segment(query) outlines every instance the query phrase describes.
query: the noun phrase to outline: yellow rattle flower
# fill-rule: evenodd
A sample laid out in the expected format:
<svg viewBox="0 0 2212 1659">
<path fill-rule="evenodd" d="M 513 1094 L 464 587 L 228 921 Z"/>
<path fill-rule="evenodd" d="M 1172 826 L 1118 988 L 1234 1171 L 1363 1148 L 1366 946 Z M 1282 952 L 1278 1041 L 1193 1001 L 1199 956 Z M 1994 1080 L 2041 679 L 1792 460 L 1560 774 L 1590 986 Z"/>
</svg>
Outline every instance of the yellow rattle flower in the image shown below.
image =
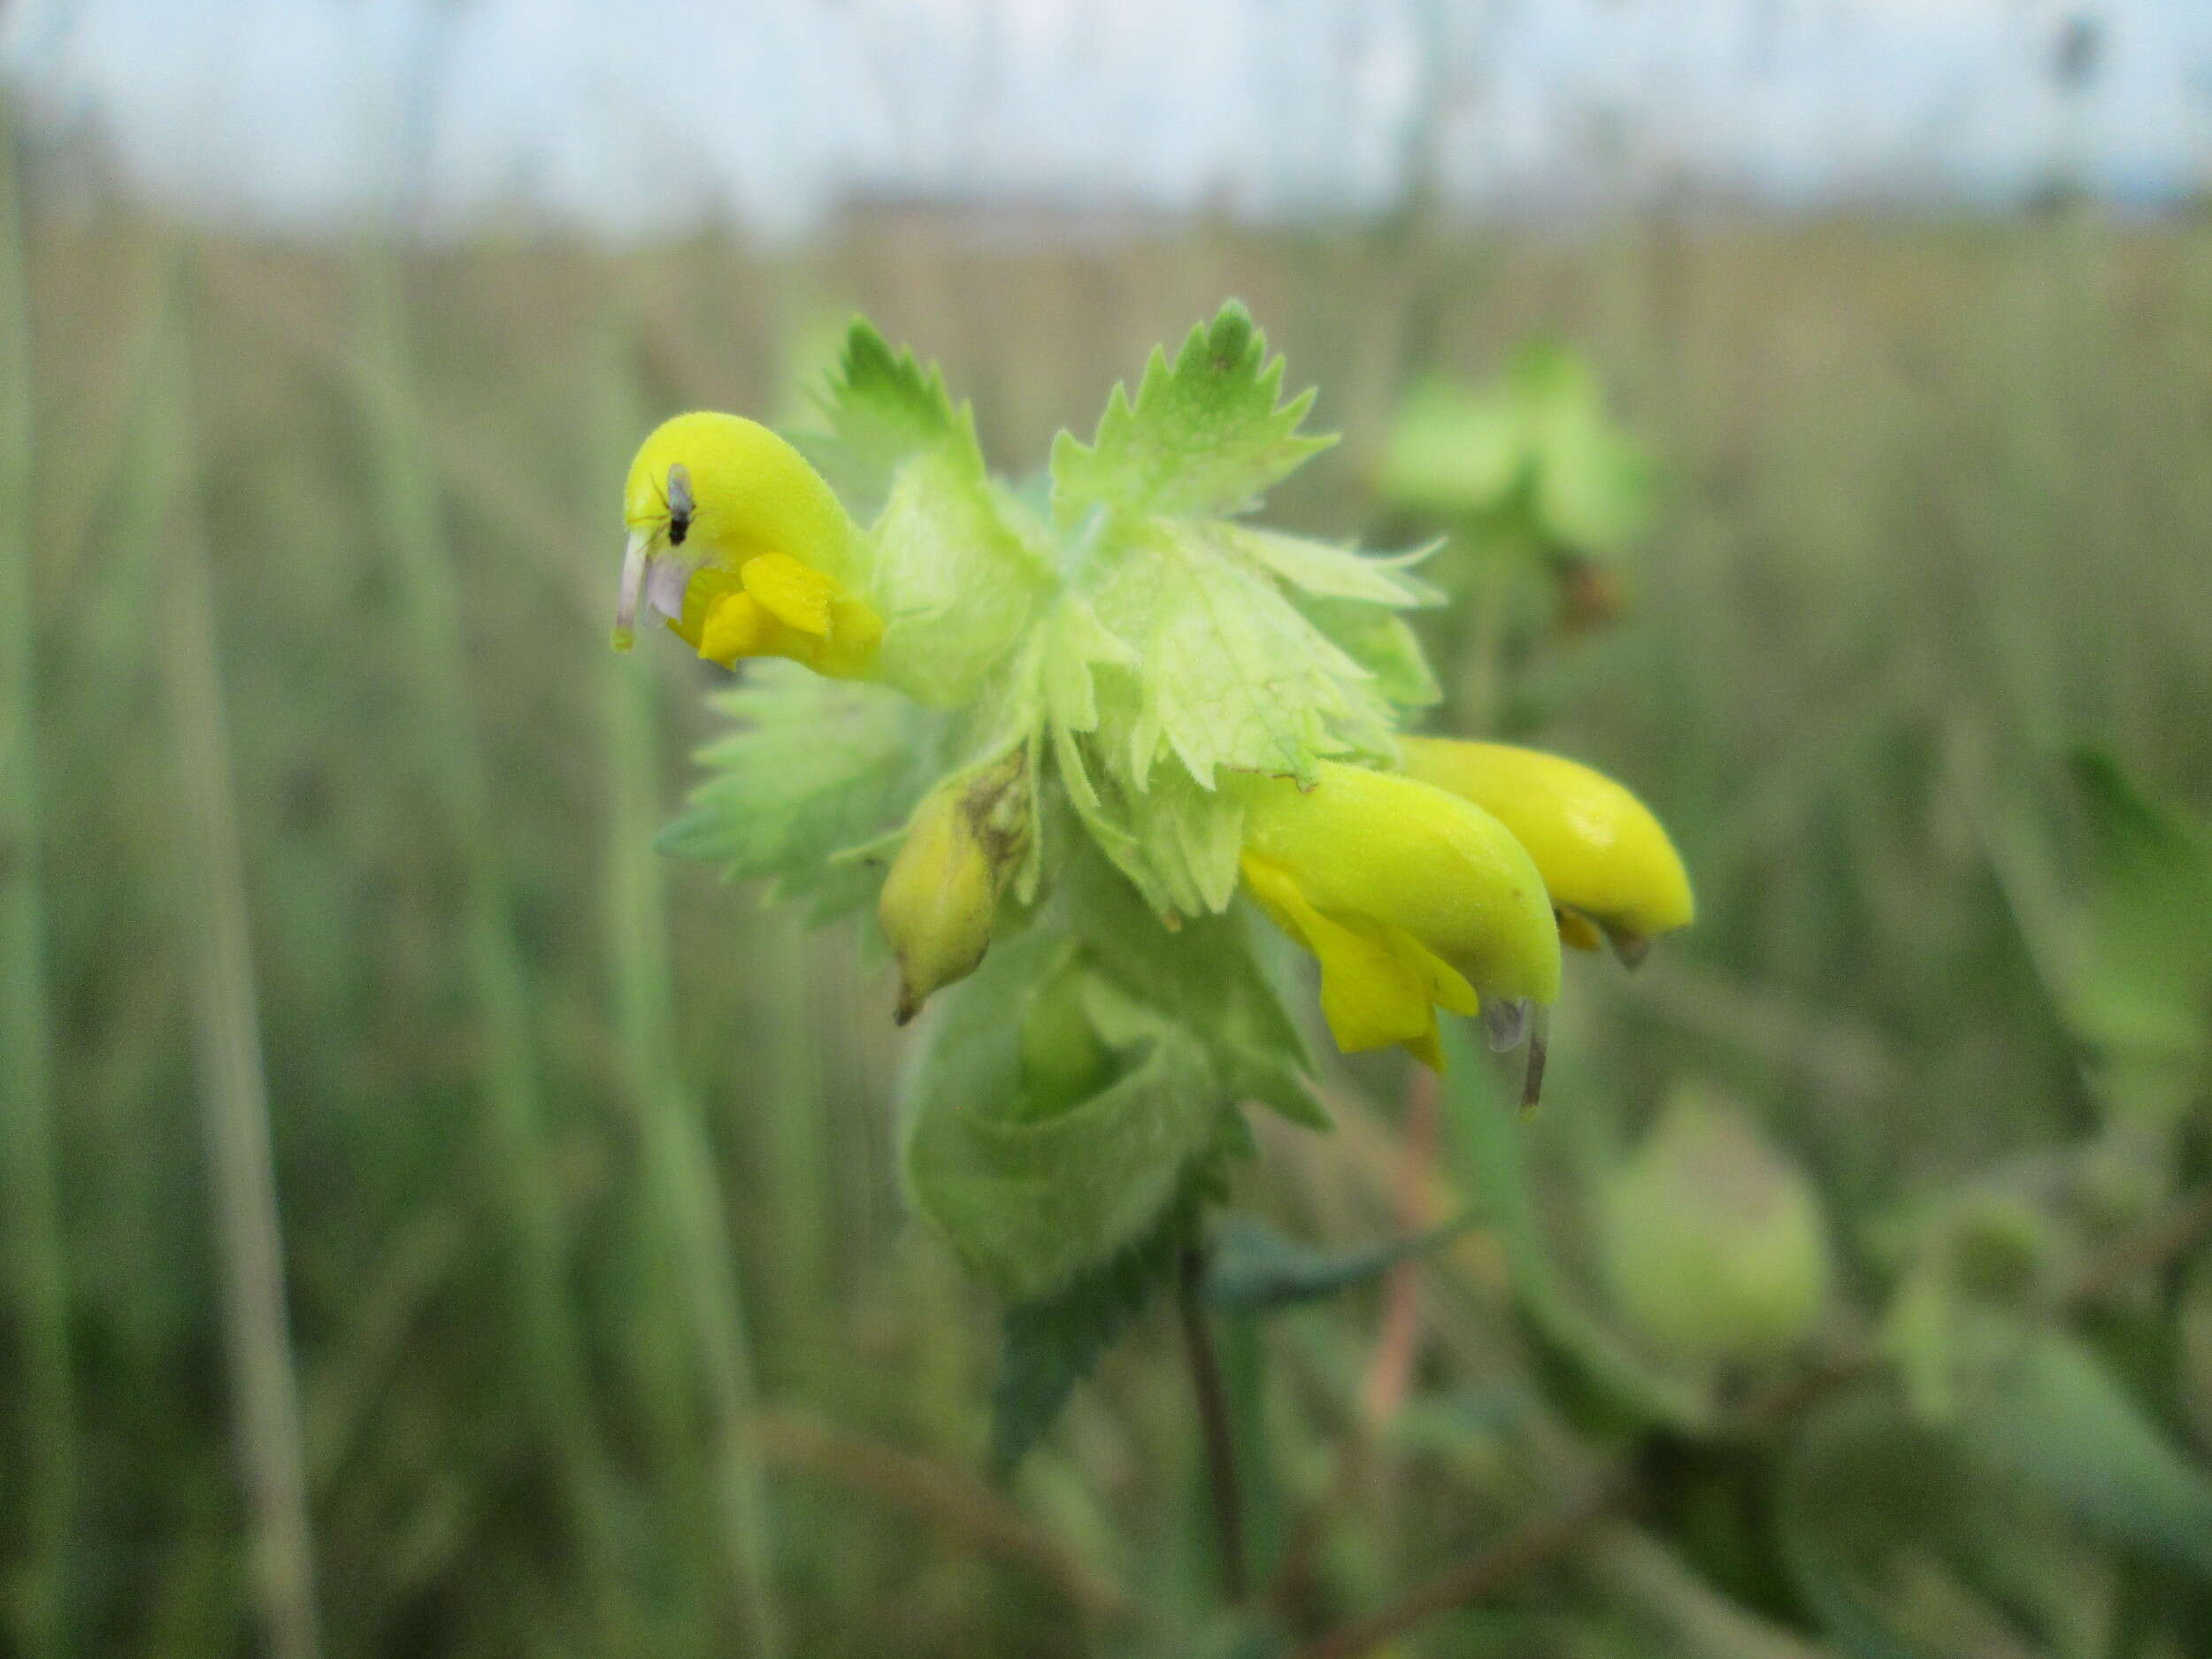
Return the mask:
<svg viewBox="0 0 2212 1659">
<path fill-rule="evenodd" d="M 1482 808 L 1503 825 L 1532 856 L 1552 898 L 1565 942 L 1586 950 L 1598 948 L 1601 932 L 1629 963 L 1639 961 L 1653 938 L 1692 922 L 1695 902 L 1684 864 L 1665 830 L 1647 808 L 1624 787 L 1591 768 L 1550 754 L 1505 745 L 1431 738 L 1402 739 L 1404 772 Z"/>
<path fill-rule="evenodd" d="M 1324 761 L 1310 790 L 1282 778 L 1245 780 L 1246 826 L 1241 864 L 1244 887 L 1271 918 L 1320 960 L 1323 1012 L 1341 1050 L 1353 1052 L 1400 1044 L 1432 1067 L 1441 1067 L 1436 1009 L 1471 1017 L 1491 998 L 1493 1031 L 1517 1034 L 1525 1005 L 1555 1001 L 1560 979 L 1559 939 L 1543 881 L 1529 856 L 1498 818 L 1454 795 L 1409 778 Z"/>
<path fill-rule="evenodd" d="M 639 612 L 659 616 L 703 657 L 728 665 L 746 657 L 784 656 L 834 678 L 865 676 L 883 633 L 882 620 L 851 588 L 859 573 L 862 537 L 826 483 L 791 445 L 758 423 L 726 413 L 698 412 L 673 417 L 648 436 L 631 465 L 623 501 L 627 539 L 613 639 L 617 649 L 629 649 Z"/>
</svg>

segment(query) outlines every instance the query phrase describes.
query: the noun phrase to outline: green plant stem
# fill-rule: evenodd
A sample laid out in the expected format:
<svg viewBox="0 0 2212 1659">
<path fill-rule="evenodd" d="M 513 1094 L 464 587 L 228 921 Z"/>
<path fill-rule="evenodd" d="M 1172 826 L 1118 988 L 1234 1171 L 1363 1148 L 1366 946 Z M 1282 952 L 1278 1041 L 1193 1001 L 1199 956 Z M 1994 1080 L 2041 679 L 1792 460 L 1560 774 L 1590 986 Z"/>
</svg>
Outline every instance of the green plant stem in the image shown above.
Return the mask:
<svg viewBox="0 0 2212 1659">
<path fill-rule="evenodd" d="M 630 1646 L 613 1522 L 612 1488 L 596 1425 L 588 1376 L 566 1282 L 565 1231 L 533 1054 L 527 972 L 512 929 L 512 908 L 464 663 L 458 588 L 443 534 L 435 479 L 407 389 L 407 341 L 394 255 L 371 256 L 354 377 L 374 467 L 379 508 L 402 589 L 406 649 L 421 676 L 425 735 L 441 804 L 462 860 L 460 917 L 469 980 L 484 1027 L 483 1097 L 488 1156 L 510 1225 L 521 1355 L 516 1371 L 527 1381 L 538 1429 L 551 1449 L 602 1652 Z"/>
<path fill-rule="evenodd" d="M 0 1200 L 6 1271 L 0 1286 L 20 1334 L 20 1442 L 14 1450 L 27 1569 L 20 1615 L 12 1621 L 27 1659 L 47 1659 L 65 1650 L 63 1596 L 78 1486 L 76 1406 L 68 1347 L 69 1279 L 61 1229 L 54 1126 L 54 1041 L 48 997 L 35 651 L 32 504 L 34 424 L 25 243 L 8 111 L 0 104 Z"/>
<path fill-rule="evenodd" d="M 1248 1595 L 1243 1508 L 1228 1401 L 1203 1302 L 1204 1251 L 1193 1241 L 1183 1246 L 1178 1257 L 1178 1313 L 1201 1427 L 1213 1509 L 1224 1595 L 1232 1605 L 1242 1605 Z"/>
<path fill-rule="evenodd" d="M 677 1074 L 674 1000 L 666 944 L 669 920 L 663 864 L 652 843 L 660 811 L 657 711 L 650 659 L 606 654 L 608 760 L 612 786 L 608 909 L 620 1046 L 643 1155 L 648 1204 L 680 1277 L 685 1321 L 703 1384 L 718 1542 L 738 1603 L 747 1655 L 773 1659 L 787 1648 L 772 1571 L 772 1522 L 757 1424 L 757 1390 L 743 1291 L 734 1267 L 726 1208 L 697 1105 Z M 619 360 L 609 367 L 600 449 L 615 455 L 642 426 Z M 619 493 L 611 486 L 602 495 L 609 520 Z"/>
<path fill-rule="evenodd" d="M 195 503 L 186 493 L 171 521 L 165 663 L 183 838 L 180 887 L 194 895 L 187 927 L 197 948 L 192 979 L 195 1047 L 218 1243 L 236 1442 L 249 1498 L 252 1585 L 259 1604 L 268 1652 L 277 1659 L 314 1659 L 319 1649 L 312 1548 L 299 1408 L 284 1293 L 283 1253 L 233 772 L 224 723 L 210 575 Z M 181 389 L 174 374 L 167 381 L 165 432 L 180 442 Z"/>
</svg>

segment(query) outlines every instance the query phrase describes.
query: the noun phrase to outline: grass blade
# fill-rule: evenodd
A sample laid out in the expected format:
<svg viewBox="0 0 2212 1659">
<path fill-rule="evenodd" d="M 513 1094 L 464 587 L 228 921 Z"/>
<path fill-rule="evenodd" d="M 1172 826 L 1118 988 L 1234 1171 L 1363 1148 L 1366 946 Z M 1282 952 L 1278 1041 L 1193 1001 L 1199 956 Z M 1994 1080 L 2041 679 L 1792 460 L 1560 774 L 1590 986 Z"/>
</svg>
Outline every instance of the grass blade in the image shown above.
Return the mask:
<svg viewBox="0 0 2212 1659">
<path fill-rule="evenodd" d="M 602 1652 L 626 1651 L 632 1609 L 626 1605 L 613 1532 L 612 1481 L 604 1457 L 565 1271 L 565 1240 L 530 1033 L 528 974 L 513 929 L 511 898 L 464 665 L 459 592 L 442 525 L 437 484 L 410 394 L 406 332 L 395 259 L 373 256 L 366 280 L 353 376 L 373 472 L 376 509 L 397 571 L 408 654 L 419 671 L 427 763 L 463 865 L 459 908 L 469 984 L 484 1026 L 483 1098 L 490 1164 L 503 1183 L 498 1197 L 511 1228 L 521 1356 L 518 1370 L 554 1456 Z"/>
<path fill-rule="evenodd" d="M 319 1650 L 312 1549 L 298 1401 L 285 1299 L 282 1246 L 241 847 L 222 700 L 210 573 L 196 503 L 186 490 L 172 517 L 165 666 L 181 816 L 180 890 L 191 895 L 185 914 L 196 959 L 192 977 L 195 1050 L 216 1226 L 236 1447 L 248 1492 L 254 1585 L 268 1650 L 277 1659 L 314 1659 Z M 183 442 L 181 376 L 175 367 L 156 390 L 168 417 L 160 427 L 170 446 Z M 189 462 L 171 473 L 189 480 Z"/>
<path fill-rule="evenodd" d="M 54 1043 L 48 994 L 37 744 L 32 529 L 34 418 L 25 246 L 8 111 L 0 104 L 0 1202 L 5 1204 L 6 1297 L 16 1307 L 21 1336 L 21 1433 L 19 1498 L 28 1568 L 20 1604 L 0 1609 L 27 1659 L 43 1659 L 66 1651 L 62 1601 L 77 1489 L 76 1409 L 67 1340 L 69 1290 L 58 1206 L 54 1136 Z"/>
</svg>

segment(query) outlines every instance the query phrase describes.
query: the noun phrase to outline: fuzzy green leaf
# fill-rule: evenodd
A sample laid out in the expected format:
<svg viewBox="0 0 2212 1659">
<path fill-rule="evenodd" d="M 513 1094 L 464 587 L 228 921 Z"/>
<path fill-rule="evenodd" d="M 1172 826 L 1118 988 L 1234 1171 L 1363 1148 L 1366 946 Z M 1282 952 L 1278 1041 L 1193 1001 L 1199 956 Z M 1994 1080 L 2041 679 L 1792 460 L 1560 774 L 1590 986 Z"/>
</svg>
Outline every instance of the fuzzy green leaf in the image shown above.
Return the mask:
<svg viewBox="0 0 2212 1659">
<path fill-rule="evenodd" d="M 1056 1293 L 1015 1306 L 1005 1315 L 1000 1372 L 993 1392 L 990 1463 L 995 1478 L 1005 1479 L 1056 1421 L 1075 1386 L 1093 1371 L 1099 1357 L 1142 1312 L 1175 1271 L 1179 1249 L 1189 1233 L 1190 1218 L 1178 1206 L 1149 1236 L 1078 1274 Z"/>
<path fill-rule="evenodd" d="M 1436 544 L 1388 558 L 1366 555 L 1329 544 L 1240 525 L 1220 525 L 1215 533 L 1225 543 L 1294 588 L 1317 598 L 1356 601 L 1394 609 L 1431 606 L 1443 602 L 1440 590 L 1409 573 L 1409 567 L 1427 557 Z"/>
<path fill-rule="evenodd" d="M 1050 573 L 1041 525 L 956 450 L 918 455 L 900 466 L 882 512 L 869 534 L 873 546 L 870 591 L 886 626 L 878 664 L 884 680 L 923 702 L 945 708 L 967 702 L 1005 661 L 1035 617 Z"/>
<path fill-rule="evenodd" d="M 953 401 L 936 365 L 922 365 L 909 349 L 895 349 L 863 318 L 849 326 L 841 358 L 818 398 L 827 432 L 801 442 L 856 517 L 865 522 L 881 508 L 897 468 L 920 454 L 945 454 L 963 473 L 979 480 L 985 470 L 970 406 Z"/>
<path fill-rule="evenodd" d="M 1326 1130 L 1330 1120 L 1305 1081 L 1311 1062 L 1302 1036 L 1265 967 L 1248 915 L 1193 915 L 1172 933 L 1164 926 L 1139 891 L 1098 858 L 1078 856 L 1064 874 L 1060 899 L 1067 926 L 1095 962 L 1125 990 L 1177 1011 L 1190 1029 L 1202 1034 L 1216 1071 L 1217 1093 L 1229 1101 L 1255 1101 L 1305 1126 Z"/>
<path fill-rule="evenodd" d="M 1265 338 L 1242 305 L 1232 300 L 1210 324 L 1194 326 L 1171 367 L 1163 349 L 1154 349 L 1133 403 L 1123 385 L 1116 386 L 1091 446 L 1063 432 L 1051 455 L 1055 517 L 1066 526 L 1097 507 L 1146 514 L 1211 516 L 1245 511 L 1272 485 L 1335 440 L 1333 436 L 1304 436 L 1297 432 L 1315 397 L 1312 390 L 1280 403 L 1283 361 L 1268 359 Z"/>
<path fill-rule="evenodd" d="M 1056 928 L 1036 926 L 994 948 L 979 972 L 946 994 L 914 1072 L 903 1129 L 903 1170 L 910 1195 L 978 1276 L 1012 1301 L 1029 1301 L 1054 1294 L 1077 1274 L 1148 1234 L 1217 1139 L 1225 1103 L 1200 1039 L 1179 1018 L 1094 987 L 1087 1002 L 1115 1059 L 1115 1075 L 1103 1087 L 1057 1110 L 1032 1097 L 1025 1085 L 1020 1033 L 1067 943 Z"/>
<path fill-rule="evenodd" d="M 880 881 L 880 868 L 843 855 L 879 840 L 902 824 L 935 772 L 943 722 L 892 692 L 854 682 L 826 680 L 794 664 L 763 661 L 716 702 L 737 728 L 704 746 L 698 757 L 704 772 L 684 812 L 663 832 L 659 844 L 669 853 L 720 864 L 731 879 L 772 878 L 780 893 L 813 899 L 818 918 L 866 904 Z"/>
<path fill-rule="evenodd" d="M 1212 788 L 1220 769 L 1311 780 L 1317 758 L 1351 754 L 1389 755 L 1393 714 L 1365 670 L 1327 639 L 1287 598 L 1277 582 L 1214 523 L 1155 520 L 1122 541 L 1090 596 L 1106 628 L 1139 652 L 1134 678 L 1138 701 L 1121 764 L 1131 788 L 1145 789 L 1156 760 L 1171 754 L 1201 786 Z"/>
<path fill-rule="evenodd" d="M 1178 764 L 1163 766 L 1154 774 L 1150 788 L 1140 792 L 1128 788 L 1110 763 L 1088 768 L 1097 775 L 1097 787 L 1077 798 L 1077 807 L 1098 844 L 1161 916 L 1192 917 L 1222 910 L 1233 896 L 1239 879 L 1244 818 L 1242 805 L 1233 795 L 1202 788 Z M 1078 756 L 1095 752 L 1089 744 L 1073 746 Z"/>
<path fill-rule="evenodd" d="M 1300 599 L 1297 607 L 1317 630 L 1372 677 L 1375 690 L 1393 703 L 1409 708 L 1428 707 L 1441 700 L 1441 689 L 1416 634 L 1400 615 L 1373 604 L 1333 599 Z"/>
</svg>

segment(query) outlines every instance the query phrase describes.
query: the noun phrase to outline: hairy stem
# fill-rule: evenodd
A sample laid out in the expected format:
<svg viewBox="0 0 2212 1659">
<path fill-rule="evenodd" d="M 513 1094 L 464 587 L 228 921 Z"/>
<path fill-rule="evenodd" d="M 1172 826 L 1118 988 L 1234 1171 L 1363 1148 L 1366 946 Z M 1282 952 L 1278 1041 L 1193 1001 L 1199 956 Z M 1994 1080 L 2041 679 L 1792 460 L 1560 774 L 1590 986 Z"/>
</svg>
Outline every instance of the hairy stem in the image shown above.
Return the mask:
<svg viewBox="0 0 2212 1659">
<path fill-rule="evenodd" d="M 1224 1593 L 1230 1603 L 1240 1605 L 1247 1598 L 1243 1512 L 1229 1411 L 1220 1369 L 1202 1302 L 1204 1253 L 1199 1243 L 1184 1244 L 1178 1262 L 1178 1310 L 1202 1435 L 1214 1513 Z"/>
</svg>

